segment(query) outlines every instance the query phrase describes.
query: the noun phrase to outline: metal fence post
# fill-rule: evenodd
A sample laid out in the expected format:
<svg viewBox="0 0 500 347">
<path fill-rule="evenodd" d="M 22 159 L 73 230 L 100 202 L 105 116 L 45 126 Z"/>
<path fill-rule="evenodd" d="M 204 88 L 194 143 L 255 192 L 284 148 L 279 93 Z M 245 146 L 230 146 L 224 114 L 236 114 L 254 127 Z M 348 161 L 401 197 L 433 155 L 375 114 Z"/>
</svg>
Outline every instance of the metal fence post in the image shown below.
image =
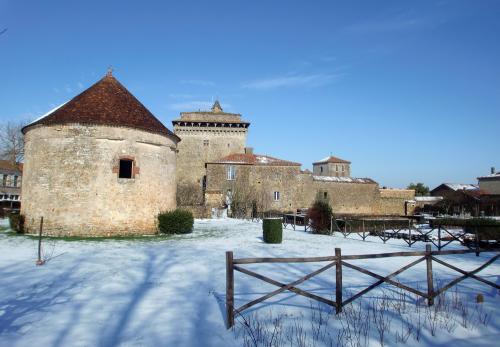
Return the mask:
<svg viewBox="0 0 500 347">
<path fill-rule="evenodd" d="M 233 256 L 233 251 L 227 251 L 226 254 L 226 303 L 227 325 L 228 329 L 234 326 L 234 279 Z"/>
<path fill-rule="evenodd" d="M 42 265 L 46 262 L 42 259 L 41 250 L 42 237 L 43 227 L 43 215 L 40 219 L 39 235 L 38 240 L 38 258 L 36 262 L 36 265 Z"/>
</svg>

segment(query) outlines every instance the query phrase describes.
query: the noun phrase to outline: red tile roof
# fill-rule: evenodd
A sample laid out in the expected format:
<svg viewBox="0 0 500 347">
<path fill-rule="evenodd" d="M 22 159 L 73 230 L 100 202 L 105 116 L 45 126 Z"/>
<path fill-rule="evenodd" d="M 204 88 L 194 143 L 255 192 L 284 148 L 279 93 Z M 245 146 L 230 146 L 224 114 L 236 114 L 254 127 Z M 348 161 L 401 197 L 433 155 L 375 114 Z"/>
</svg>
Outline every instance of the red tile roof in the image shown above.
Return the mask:
<svg viewBox="0 0 500 347">
<path fill-rule="evenodd" d="M 349 164 L 352 162 L 344 160 L 340 158 L 332 156 L 330 156 L 328 157 L 323 159 L 317 162 L 313 163 L 313 165 L 317 164 L 332 163 L 342 163 Z"/>
<path fill-rule="evenodd" d="M 40 125 L 55 125 L 73 123 L 92 125 L 97 125 L 120 126 L 139 129 L 181 140 L 168 129 L 138 100 L 116 79 L 109 72 L 107 75 L 89 88 L 46 116 L 24 127 L 21 132 L 25 133 L 30 130 L 33 126 Z"/>
<path fill-rule="evenodd" d="M 213 164 L 233 164 L 252 165 L 275 166 L 301 166 L 301 164 L 299 163 L 283 160 L 268 156 L 264 155 L 254 154 L 239 153 L 235 153 L 224 157 L 212 163 Z"/>
<path fill-rule="evenodd" d="M 21 171 L 22 173 L 23 168 L 23 164 L 21 163 L 13 163 L 12 161 L 6 160 L 0 160 L 0 168 L 1 170 L 14 171 Z"/>
</svg>

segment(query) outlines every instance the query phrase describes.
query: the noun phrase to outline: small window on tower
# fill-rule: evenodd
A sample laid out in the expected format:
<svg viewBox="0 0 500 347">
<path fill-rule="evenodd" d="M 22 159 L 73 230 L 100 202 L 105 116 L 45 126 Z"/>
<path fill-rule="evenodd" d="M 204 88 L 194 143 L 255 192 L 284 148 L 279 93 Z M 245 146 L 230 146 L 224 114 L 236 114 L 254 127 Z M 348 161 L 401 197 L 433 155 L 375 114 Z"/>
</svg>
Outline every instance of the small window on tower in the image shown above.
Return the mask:
<svg viewBox="0 0 500 347">
<path fill-rule="evenodd" d="M 206 147 L 210 146 L 209 145 L 209 140 L 203 140 L 203 145 Z"/>
<path fill-rule="evenodd" d="M 131 160 L 125 159 L 121 159 L 119 165 L 119 176 L 117 177 L 122 178 L 129 179 L 133 178 L 133 161 Z"/>
</svg>

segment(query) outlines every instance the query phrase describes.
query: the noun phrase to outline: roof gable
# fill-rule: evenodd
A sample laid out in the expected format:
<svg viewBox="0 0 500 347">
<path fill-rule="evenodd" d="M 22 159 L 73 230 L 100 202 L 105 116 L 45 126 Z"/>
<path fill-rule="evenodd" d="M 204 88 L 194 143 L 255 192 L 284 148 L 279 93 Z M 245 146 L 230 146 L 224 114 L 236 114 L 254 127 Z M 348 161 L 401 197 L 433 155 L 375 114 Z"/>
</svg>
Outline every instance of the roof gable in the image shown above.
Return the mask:
<svg viewBox="0 0 500 347">
<path fill-rule="evenodd" d="M 168 129 L 138 100 L 115 78 L 109 72 L 105 77 L 66 103 L 53 110 L 35 121 L 29 124 L 22 129 L 24 134 L 31 128 L 37 125 L 58 125 L 74 123 L 83 124 L 96 125 L 120 126 L 138 129 L 171 137 L 181 140 Z"/>
</svg>

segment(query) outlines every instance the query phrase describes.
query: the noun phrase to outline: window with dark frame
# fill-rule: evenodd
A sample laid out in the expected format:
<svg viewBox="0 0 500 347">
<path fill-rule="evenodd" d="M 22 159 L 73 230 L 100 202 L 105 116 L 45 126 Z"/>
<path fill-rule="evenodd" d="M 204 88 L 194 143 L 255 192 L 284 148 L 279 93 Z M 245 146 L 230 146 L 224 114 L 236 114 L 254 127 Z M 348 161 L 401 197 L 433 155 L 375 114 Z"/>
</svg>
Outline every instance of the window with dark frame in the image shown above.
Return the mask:
<svg viewBox="0 0 500 347">
<path fill-rule="evenodd" d="M 121 178 L 128 179 L 132 179 L 133 177 L 133 160 L 125 159 L 120 159 L 119 166 L 119 173 L 118 177 Z"/>
</svg>

